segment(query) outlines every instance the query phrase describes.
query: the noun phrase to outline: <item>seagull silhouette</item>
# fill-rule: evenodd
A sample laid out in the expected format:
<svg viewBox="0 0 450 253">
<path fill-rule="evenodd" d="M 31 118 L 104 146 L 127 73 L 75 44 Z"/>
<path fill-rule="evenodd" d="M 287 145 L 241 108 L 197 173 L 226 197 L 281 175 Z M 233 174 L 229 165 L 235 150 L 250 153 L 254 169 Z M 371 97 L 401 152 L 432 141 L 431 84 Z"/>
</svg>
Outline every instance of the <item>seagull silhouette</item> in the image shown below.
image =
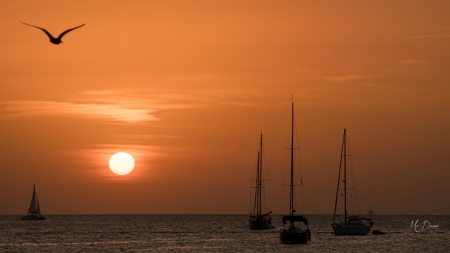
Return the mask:
<svg viewBox="0 0 450 253">
<path fill-rule="evenodd" d="M 64 35 L 73 30 L 81 27 L 85 25 L 86 24 L 83 24 L 79 26 L 69 29 L 63 32 L 56 38 L 53 37 L 48 31 L 43 28 L 32 25 L 22 22 L 20 22 L 26 25 L 31 26 L 35 28 L 37 28 L 41 30 L 46 33 L 49 38 L 51 43 L 56 44 L 56 45 L 62 43 L 63 41 L 61 40 Z"/>
</svg>

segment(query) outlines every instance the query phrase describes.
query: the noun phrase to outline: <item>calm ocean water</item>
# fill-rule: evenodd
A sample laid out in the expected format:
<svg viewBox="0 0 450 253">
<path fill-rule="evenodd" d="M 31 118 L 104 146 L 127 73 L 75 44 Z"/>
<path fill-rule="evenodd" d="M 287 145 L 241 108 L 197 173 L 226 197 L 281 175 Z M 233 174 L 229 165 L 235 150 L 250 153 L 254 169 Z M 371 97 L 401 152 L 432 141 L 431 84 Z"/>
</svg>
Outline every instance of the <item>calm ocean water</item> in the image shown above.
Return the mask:
<svg viewBox="0 0 450 253">
<path fill-rule="evenodd" d="M 331 227 L 332 215 L 308 215 L 313 240 L 305 245 L 286 245 L 279 243 L 278 230 L 281 226 L 281 216 L 273 215 L 273 225 L 278 228 L 268 231 L 248 231 L 248 215 L 47 215 L 46 221 L 20 221 L 20 216 L 10 216 L 0 216 L 0 252 L 7 252 L 290 252 L 294 251 L 309 252 L 450 252 L 450 216 L 406 216 L 378 215 L 374 217 L 374 229 L 382 230 L 386 235 L 346 236 L 333 236 Z M 412 220 L 418 226 L 414 229 L 410 229 Z M 433 228 L 428 225 L 439 226 Z"/>
</svg>

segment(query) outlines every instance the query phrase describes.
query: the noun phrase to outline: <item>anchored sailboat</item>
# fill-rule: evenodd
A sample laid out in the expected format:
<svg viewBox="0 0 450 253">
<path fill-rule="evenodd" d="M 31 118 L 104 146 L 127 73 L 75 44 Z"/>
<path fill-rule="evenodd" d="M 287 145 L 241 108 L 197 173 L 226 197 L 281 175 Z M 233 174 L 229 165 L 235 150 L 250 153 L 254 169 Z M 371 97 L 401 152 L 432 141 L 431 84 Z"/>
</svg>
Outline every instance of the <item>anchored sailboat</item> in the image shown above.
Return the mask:
<svg viewBox="0 0 450 253">
<path fill-rule="evenodd" d="M 254 206 L 253 213 L 249 219 L 249 230 L 257 230 L 272 229 L 272 222 L 271 224 L 272 219 L 270 215 L 272 212 L 263 213 L 262 206 L 263 205 L 262 200 L 263 200 L 262 195 L 263 183 L 262 164 L 262 132 L 260 138 L 260 150 L 258 153 L 257 171 L 256 175 L 255 186 Z"/>
<path fill-rule="evenodd" d="M 357 216 L 348 216 L 347 209 L 347 155 L 347 142 L 346 129 L 344 129 L 343 141 L 342 146 L 341 154 L 341 158 L 339 170 L 338 182 L 336 196 L 334 214 L 333 223 L 332 225 L 335 235 L 366 235 L 370 230 L 373 224 L 372 220 L 369 218 L 365 218 Z M 341 169 L 343 166 L 343 177 L 344 191 L 343 195 L 344 199 L 344 217 L 343 222 L 336 222 L 336 216 L 337 218 L 336 212 L 340 187 Z"/>
<path fill-rule="evenodd" d="M 41 215 L 41 212 L 39 202 L 35 189 L 35 184 L 33 187 L 33 193 L 30 205 L 28 212 L 28 214 L 22 217 L 21 220 L 45 220 L 45 217 Z"/>
<path fill-rule="evenodd" d="M 291 143 L 290 176 L 290 214 L 283 216 L 282 220 L 284 227 L 280 231 L 280 239 L 282 243 L 299 244 L 304 244 L 311 240 L 311 234 L 308 227 L 308 223 L 307 219 L 303 216 L 299 215 L 295 215 L 294 204 L 294 141 L 294 103 L 292 103 L 292 114 Z M 298 223 L 294 222 L 303 222 L 306 226 L 305 230 L 300 227 Z"/>
</svg>

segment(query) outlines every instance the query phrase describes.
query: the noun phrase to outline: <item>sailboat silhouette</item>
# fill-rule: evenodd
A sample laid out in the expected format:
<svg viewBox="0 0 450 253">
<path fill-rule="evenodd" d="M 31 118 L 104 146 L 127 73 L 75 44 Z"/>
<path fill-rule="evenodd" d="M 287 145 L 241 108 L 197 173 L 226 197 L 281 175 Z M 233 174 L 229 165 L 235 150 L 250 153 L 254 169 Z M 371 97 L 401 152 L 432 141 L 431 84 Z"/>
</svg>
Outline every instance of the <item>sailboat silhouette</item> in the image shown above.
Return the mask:
<svg viewBox="0 0 450 253">
<path fill-rule="evenodd" d="M 28 214 L 22 217 L 21 220 L 45 220 L 45 217 L 41 215 L 41 212 L 38 198 L 36 193 L 35 186 L 34 184 L 33 189 L 33 193 L 30 205 L 28 210 Z"/>
</svg>

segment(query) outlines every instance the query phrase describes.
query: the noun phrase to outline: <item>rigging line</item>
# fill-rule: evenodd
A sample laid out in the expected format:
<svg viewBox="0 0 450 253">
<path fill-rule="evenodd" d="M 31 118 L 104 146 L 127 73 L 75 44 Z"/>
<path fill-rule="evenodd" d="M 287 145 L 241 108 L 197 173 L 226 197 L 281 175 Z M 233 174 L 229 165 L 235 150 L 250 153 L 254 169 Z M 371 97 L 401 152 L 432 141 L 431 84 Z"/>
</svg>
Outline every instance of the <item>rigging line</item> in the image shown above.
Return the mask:
<svg viewBox="0 0 450 253">
<path fill-rule="evenodd" d="M 283 186 L 285 186 L 286 176 L 287 171 L 289 171 L 289 166 L 287 165 L 288 157 L 289 153 L 285 151 L 289 149 L 290 148 L 286 148 L 284 153 L 283 166 Z M 285 191 L 286 188 L 282 187 L 282 192 L 283 194 L 281 195 L 282 197 L 282 212 L 285 213 L 287 212 L 285 211 L 283 211 L 284 208 L 286 208 L 284 202 L 285 201 L 284 198 L 286 194 L 284 193 Z M 285 140 L 285 147 L 288 146 L 289 146 L 290 135 L 287 135 L 286 139 Z"/>
<path fill-rule="evenodd" d="M 262 183 L 261 187 L 262 189 L 262 193 L 261 193 L 263 197 L 261 206 L 262 205 L 264 212 L 266 212 L 270 210 L 271 204 L 270 191 L 271 193 L 270 176 L 270 172 L 269 167 L 271 166 L 267 166 L 267 155 L 262 156 L 262 152 L 266 153 L 266 148 L 263 144 L 260 148 L 261 148 L 261 162 L 260 160 L 261 166 L 261 183 L 270 181 L 267 185 L 267 183 L 263 184 L 266 185 L 268 186 L 264 187 Z M 262 164 L 264 164 L 264 169 L 263 171 Z M 264 179 L 268 177 L 268 180 Z M 261 135 L 263 135 L 262 133 L 261 131 Z"/>
<path fill-rule="evenodd" d="M 254 166 L 251 167 L 253 168 L 252 170 L 251 183 L 255 183 L 255 186 L 251 186 L 250 189 L 250 209 L 253 209 L 251 212 L 253 213 L 251 214 L 256 214 L 256 204 L 257 206 L 256 200 L 257 186 L 258 182 L 257 179 L 258 175 L 257 170 L 255 173 Z M 252 196 L 256 197 L 255 198 L 253 202 L 253 208 L 252 207 Z M 253 192 L 252 189 L 255 188 L 255 191 L 254 189 L 255 194 L 253 196 L 252 193 Z M 253 176 L 256 176 L 256 179 L 253 179 Z M 258 153 L 258 161 L 259 159 L 259 151 Z M 258 166 L 258 162 L 257 160 L 257 164 Z"/>
<path fill-rule="evenodd" d="M 354 204 L 353 202 L 354 210 L 355 215 L 358 209 L 360 213 L 361 211 L 361 205 L 363 205 L 363 199 L 360 198 L 356 191 L 357 185 L 357 181 L 354 179 L 356 178 L 355 175 L 356 173 L 354 167 L 354 163 L 352 158 L 350 158 L 350 165 L 352 181 L 354 193 L 353 192 L 354 200 Z M 350 142 L 347 136 L 347 144 L 350 155 L 349 156 L 353 155 L 352 154 L 350 144 Z"/>
<path fill-rule="evenodd" d="M 301 183 L 295 186 L 299 186 L 300 195 L 298 194 L 296 196 L 297 203 L 296 206 L 300 206 L 299 211 L 301 213 L 303 213 L 304 209 L 304 190 L 303 185 L 304 187 L 303 180 L 302 169 L 301 156 L 301 152 L 299 147 L 296 153 L 297 153 L 297 161 L 298 167 L 297 165 L 297 170 L 299 173 L 299 182 Z M 298 189 L 297 192 L 298 193 Z"/>
<path fill-rule="evenodd" d="M 271 185 L 271 175 L 270 166 L 267 166 L 267 156 L 266 154 L 263 158 L 262 162 L 265 164 L 263 178 L 262 177 L 262 182 L 268 182 L 268 183 L 267 187 L 262 187 L 267 189 L 264 190 L 264 204 L 265 210 L 270 211 L 271 203 L 271 190 L 272 192 Z M 266 149 L 267 150 L 265 146 L 262 147 L 264 153 L 266 153 Z M 269 179 L 264 179 L 267 178 Z"/>
<path fill-rule="evenodd" d="M 251 202 L 252 204 L 252 191 L 250 187 L 249 194 L 249 203 L 250 201 L 249 212 L 251 214 L 253 214 L 252 207 Z"/>
<path fill-rule="evenodd" d="M 347 190 L 350 190 L 351 187 L 353 187 L 353 191 L 349 191 L 354 193 L 350 195 L 350 201 L 352 201 L 350 206 L 351 208 L 351 213 L 355 215 L 356 213 L 357 215 L 357 211 L 356 190 L 356 184 L 354 174 L 354 169 L 353 164 L 352 153 L 349 138 L 347 134 L 346 144 L 347 152 L 347 169 L 349 177 L 347 179 L 348 183 L 346 184 L 348 185 Z"/>
<path fill-rule="evenodd" d="M 335 204 L 333 218 L 333 224 L 335 223 L 336 213 L 337 206 L 338 202 L 338 200 L 340 181 L 341 171 L 343 158 L 344 146 L 345 138 L 345 134 L 344 135 L 343 140 L 341 148 L 340 162 L 339 166 L 338 179 L 337 187 L 335 200 Z M 344 134 L 345 132 L 345 130 L 344 128 Z"/>
<path fill-rule="evenodd" d="M 300 193 L 301 191 L 300 197 L 300 201 L 296 201 L 296 203 L 300 203 L 300 212 L 303 213 L 304 203 L 304 197 L 303 178 L 303 170 L 301 160 L 302 162 L 301 152 L 301 148 L 299 138 L 300 140 L 299 132 L 297 128 L 298 124 L 294 117 L 294 123 L 293 121 L 294 126 L 295 134 L 294 133 L 297 147 L 295 149 L 297 150 L 297 154 L 296 159 L 298 165 L 297 168 L 298 173 L 299 171 L 300 187 Z M 299 198 L 297 193 L 297 200 Z M 298 204 L 295 205 L 298 206 Z"/>
</svg>

